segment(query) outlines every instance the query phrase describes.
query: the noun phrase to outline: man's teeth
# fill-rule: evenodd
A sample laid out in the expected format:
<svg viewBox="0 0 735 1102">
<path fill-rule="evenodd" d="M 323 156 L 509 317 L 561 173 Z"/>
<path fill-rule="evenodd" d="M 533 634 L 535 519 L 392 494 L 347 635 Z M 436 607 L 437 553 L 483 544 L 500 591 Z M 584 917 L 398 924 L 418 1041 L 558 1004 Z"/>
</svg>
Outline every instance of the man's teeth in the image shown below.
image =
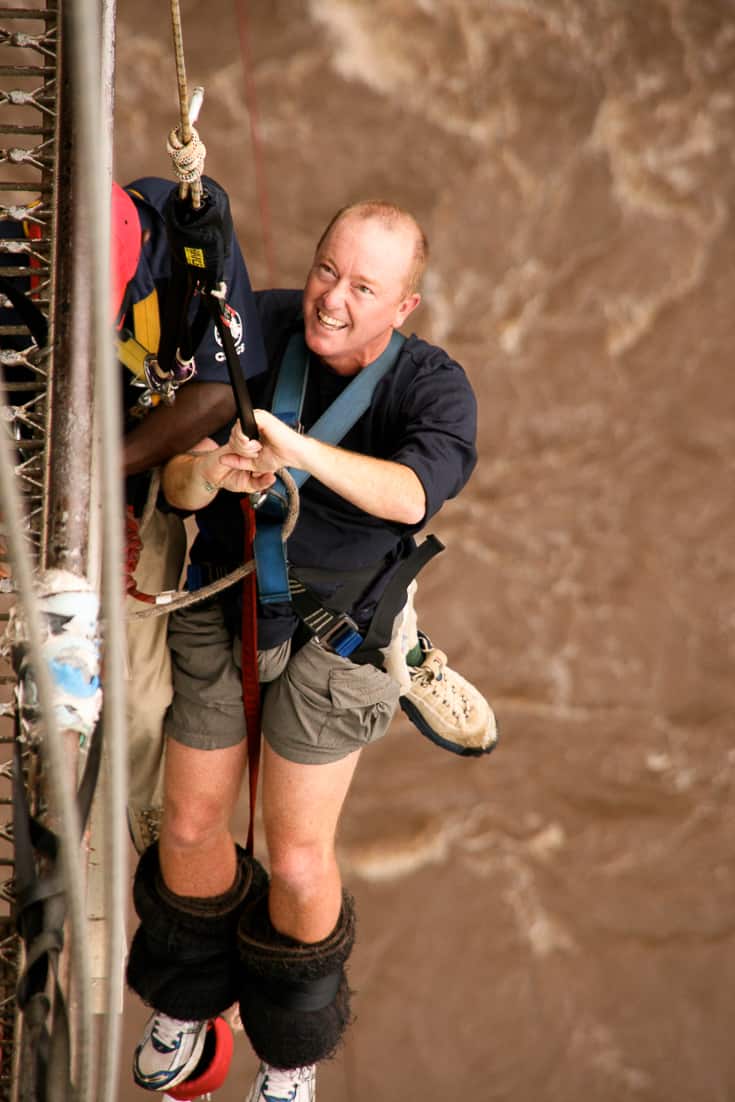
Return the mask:
<svg viewBox="0 0 735 1102">
<path fill-rule="evenodd" d="M 334 318 L 318 309 L 317 310 L 317 315 L 320 323 L 332 329 L 340 329 L 346 327 L 346 323 Z"/>
</svg>

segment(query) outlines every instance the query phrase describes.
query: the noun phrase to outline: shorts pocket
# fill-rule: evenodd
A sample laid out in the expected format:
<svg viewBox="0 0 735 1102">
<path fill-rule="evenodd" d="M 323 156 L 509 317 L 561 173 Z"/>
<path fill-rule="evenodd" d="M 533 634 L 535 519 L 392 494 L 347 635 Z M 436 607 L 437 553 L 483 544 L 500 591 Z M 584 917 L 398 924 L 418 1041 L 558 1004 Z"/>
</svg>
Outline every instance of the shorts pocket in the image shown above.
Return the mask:
<svg viewBox="0 0 735 1102">
<path fill-rule="evenodd" d="M 384 735 L 387 731 L 398 704 L 400 687 L 394 679 L 374 666 L 356 664 L 327 652 L 315 643 L 307 643 L 290 661 L 284 673 L 267 687 L 264 699 L 263 732 L 272 748 L 289 760 L 307 764 L 336 761 Z"/>
<path fill-rule="evenodd" d="M 345 752 L 377 740 L 386 734 L 398 703 L 400 686 L 384 672 L 371 665 L 362 665 L 332 669 L 329 674 L 328 689 L 331 705 L 326 715 L 319 739 L 321 746 L 336 748 L 344 746 Z"/>
</svg>

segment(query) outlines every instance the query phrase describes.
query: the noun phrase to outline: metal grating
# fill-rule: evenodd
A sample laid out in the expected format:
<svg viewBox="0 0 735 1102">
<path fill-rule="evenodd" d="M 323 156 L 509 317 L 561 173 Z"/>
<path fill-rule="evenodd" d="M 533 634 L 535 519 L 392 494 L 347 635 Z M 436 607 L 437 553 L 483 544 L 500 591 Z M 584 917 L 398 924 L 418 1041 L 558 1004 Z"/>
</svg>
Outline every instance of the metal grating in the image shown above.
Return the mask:
<svg viewBox="0 0 735 1102">
<path fill-rule="evenodd" d="M 54 197 L 53 182 L 57 142 L 58 0 L 50 0 L 46 5 L 34 7 L 0 7 L 0 276 L 23 280 L 22 285 L 45 318 L 50 321 L 54 227 Z M 0 292 L 0 360 L 8 401 L 1 413 L 17 441 L 16 477 L 24 498 L 30 543 L 37 557 L 43 542 L 47 451 L 47 394 L 51 352 L 38 347 L 29 330 L 10 309 L 10 301 Z M 0 663 L 0 1102 L 12 1102 L 17 1088 L 17 1027 L 14 992 L 18 973 L 20 948 L 13 924 L 13 860 L 11 762 L 14 676 L 8 662 Z M 0 634 L 4 629 L 11 598 L 1 593 L 11 588 L 0 580 Z M 25 766 L 35 777 L 37 770 L 32 752 L 26 751 Z M 0 561 L 5 552 L 0 516 Z"/>
</svg>

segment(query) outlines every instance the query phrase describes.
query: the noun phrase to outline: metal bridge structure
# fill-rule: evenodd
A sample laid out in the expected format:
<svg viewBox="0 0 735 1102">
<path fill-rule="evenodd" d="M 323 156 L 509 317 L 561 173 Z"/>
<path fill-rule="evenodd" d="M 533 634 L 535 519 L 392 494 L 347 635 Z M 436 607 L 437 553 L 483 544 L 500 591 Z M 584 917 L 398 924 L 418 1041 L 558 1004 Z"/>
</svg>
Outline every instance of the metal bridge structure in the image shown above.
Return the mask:
<svg viewBox="0 0 735 1102">
<path fill-rule="evenodd" d="M 0 275 L 7 278 L 28 277 L 35 284 L 33 299 L 49 324 L 52 316 L 53 241 L 58 219 L 54 184 L 59 138 L 59 107 L 58 8 L 39 4 L 37 8 L 1 8 L 0 18 Z M 12 317 L 9 324 L 0 325 L 0 362 L 6 379 L 13 379 L 11 404 L 6 405 L 2 416 L 19 444 L 15 472 L 24 502 L 29 543 L 40 563 L 45 541 L 46 480 L 49 457 L 47 419 L 49 399 L 50 347 L 39 348 L 27 325 Z M 14 926 L 14 855 L 12 821 L 12 746 L 14 738 L 15 676 L 10 661 L 5 659 L 0 676 L 1 707 L 0 821 L 0 1054 L 0 1101 L 9 1102 L 16 1097 L 20 1058 L 20 1021 L 17 1013 L 15 991 L 21 967 L 21 943 Z M 34 811 L 42 812 L 41 764 L 37 753 L 27 748 L 23 754 L 25 779 Z M 6 631 L 12 597 L 3 596 L 0 630 Z"/>
<path fill-rule="evenodd" d="M 33 1102 L 47 1097 L 40 1080 L 49 1073 L 38 1045 L 39 1027 L 53 1034 L 62 1011 L 68 1019 L 70 1040 L 64 1086 L 47 1096 L 77 1102 L 116 1099 L 126 881 L 123 789 L 105 792 L 104 814 L 92 807 L 92 827 L 82 830 L 77 793 L 91 742 L 58 718 L 39 642 L 39 587 L 44 605 L 43 579 L 63 577 L 71 601 L 102 593 L 105 676 L 104 726 L 108 728 L 102 777 L 125 775 L 122 593 L 120 587 L 122 493 L 118 436 L 120 422 L 113 346 L 108 319 L 110 135 L 114 41 L 114 0 L 38 0 L 37 5 L 0 6 L 0 415 L 3 439 L 0 487 L 0 979 L 0 1102 Z M 18 934 L 18 791 L 31 817 L 59 839 L 57 865 L 43 850 L 33 858 L 40 882 L 63 884 L 63 948 L 54 957 L 40 1006 L 49 1005 L 48 1026 L 31 1025 L 19 1005 L 19 982 L 29 967 L 28 939 Z M 19 670 L 18 623 L 27 625 L 26 663 L 36 695 L 32 702 Z M 19 310 L 7 283 L 22 286 L 31 310 Z M 110 868 L 101 875 L 102 853 Z"/>
</svg>

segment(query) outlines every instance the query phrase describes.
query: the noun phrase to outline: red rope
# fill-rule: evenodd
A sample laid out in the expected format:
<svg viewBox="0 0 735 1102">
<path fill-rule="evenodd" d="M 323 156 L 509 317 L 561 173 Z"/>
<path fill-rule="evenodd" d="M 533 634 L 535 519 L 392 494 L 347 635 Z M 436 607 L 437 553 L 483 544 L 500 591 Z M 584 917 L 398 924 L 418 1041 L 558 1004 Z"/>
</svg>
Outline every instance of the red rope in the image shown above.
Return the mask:
<svg viewBox="0 0 735 1102">
<path fill-rule="evenodd" d="M 268 286 L 277 287 L 277 273 L 273 243 L 272 225 L 269 206 L 267 180 L 260 137 L 256 87 L 252 71 L 247 0 L 235 0 L 235 9 L 238 26 L 243 73 L 245 100 L 249 115 L 251 142 L 253 153 L 256 193 L 258 201 L 268 280 Z"/>
<path fill-rule="evenodd" d="M 242 603 L 242 696 L 246 722 L 249 778 L 249 822 L 247 842 L 247 852 L 252 855 L 254 851 L 254 823 L 261 747 L 260 704 L 260 690 L 258 678 L 257 647 L 257 586 L 255 570 L 243 578 Z M 244 496 L 241 500 L 245 532 L 245 559 L 253 558 L 253 543 L 255 535 L 255 512 L 248 496 Z"/>
</svg>

